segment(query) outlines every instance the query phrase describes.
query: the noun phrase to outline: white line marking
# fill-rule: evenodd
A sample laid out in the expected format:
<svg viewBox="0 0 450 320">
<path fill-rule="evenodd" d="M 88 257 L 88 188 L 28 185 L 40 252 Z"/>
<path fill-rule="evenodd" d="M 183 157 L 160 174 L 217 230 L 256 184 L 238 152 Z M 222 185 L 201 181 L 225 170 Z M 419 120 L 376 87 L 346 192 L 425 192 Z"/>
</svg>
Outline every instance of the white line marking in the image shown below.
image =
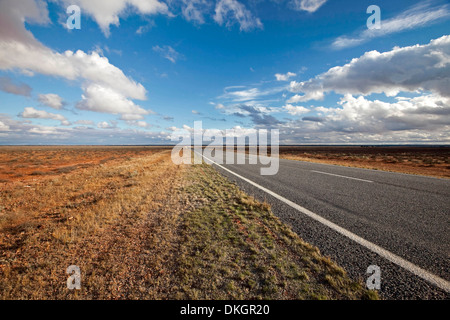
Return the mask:
<svg viewBox="0 0 450 320">
<path fill-rule="evenodd" d="M 354 180 L 366 182 L 371 183 L 373 183 L 373 181 L 362 179 L 351 177 L 335 174 L 319 171 L 314 170 L 310 170 L 311 172 L 315 172 L 316 173 L 328 175 L 340 177 Z"/>
<path fill-rule="evenodd" d="M 216 165 L 226 171 L 245 181 L 281 201 L 311 218 L 319 222 L 346 237 L 352 240 L 393 263 L 403 268 L 434 285 L 446 291 L 447 293 L 450 292 L 450 283 L 447 281 L 412 263 L 377 245 L 351 232 L 328 220 L 289 200 L 268 189 L 263 187 L 256 183 L 218 164 L 202 155 L 203 158 Z"/>
</svg>

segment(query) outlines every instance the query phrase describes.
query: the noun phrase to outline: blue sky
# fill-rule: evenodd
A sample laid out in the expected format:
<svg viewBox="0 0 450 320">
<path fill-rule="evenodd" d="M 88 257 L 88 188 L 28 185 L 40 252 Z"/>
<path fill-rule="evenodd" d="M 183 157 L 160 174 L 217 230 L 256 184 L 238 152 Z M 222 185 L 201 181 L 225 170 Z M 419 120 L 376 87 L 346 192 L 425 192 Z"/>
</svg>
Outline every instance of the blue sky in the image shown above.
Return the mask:
<svg viewBox="0 0 450 320">
<path fill-rule="evenodd" d="M 203 129 L 235 129 L 237 135 L 253 129 L 280 129 L 281 144 L 307 144 L 450 143 L 450 5 L 444 0 L 417 1 L 315 0 L 160 0 L 51 0 L 0 0 L 0 144 L 167 144 L 175 131 L 192 129 L 195 121 L 203 120 Z M 68 30 L 66 7 L 75 4 L 81 9 L 81 29 Z M 376 4 L 381 10 L 381 29 L 369 29 L 367 7 Z"/>
</svg>

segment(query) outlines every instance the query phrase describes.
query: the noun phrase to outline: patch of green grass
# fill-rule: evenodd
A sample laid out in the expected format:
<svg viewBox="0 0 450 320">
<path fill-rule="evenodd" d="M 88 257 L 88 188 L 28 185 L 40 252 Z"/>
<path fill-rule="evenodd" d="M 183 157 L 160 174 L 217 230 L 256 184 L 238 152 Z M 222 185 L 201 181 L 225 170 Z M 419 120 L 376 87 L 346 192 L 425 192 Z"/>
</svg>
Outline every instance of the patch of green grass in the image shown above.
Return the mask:
<svg viewBox="0 0 450 320">
<path fill-rule="evenodd" d="M 177 262 L 177 278 L 181 280 L 180 289 L 175 298 L 182 299 L 377 299 L 377 293 L 366 291 L 362 284 L 351 280 L 345 271 L 328 258 L 321 255 L 318 249 L 306 243 L 286 225 L 281 222 L 271 211 L 269 205 L 257 201 L 243 192 L 234 184 L 222 176 L 209 165 L 197 165 L 190 168 L 189 179 L 192 183 L 181 191 L 188 195 L 189 200 L 198 204 L 191 212 L 184 215 L 181 230 L 182 237 L 186 240 L 181 244 Z"/>
</svg>

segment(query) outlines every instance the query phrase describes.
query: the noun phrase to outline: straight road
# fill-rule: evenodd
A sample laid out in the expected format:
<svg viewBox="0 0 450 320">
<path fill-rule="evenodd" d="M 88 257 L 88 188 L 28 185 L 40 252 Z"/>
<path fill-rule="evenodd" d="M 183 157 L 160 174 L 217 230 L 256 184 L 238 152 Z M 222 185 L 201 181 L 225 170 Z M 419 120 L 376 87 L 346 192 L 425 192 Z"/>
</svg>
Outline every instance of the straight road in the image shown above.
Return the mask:
<svg viewBox="0 0 450 320">
<path fill-rule="evenodd" d="M 365 281 L 371 275 L 366 273 L 369 266 L 375 265 L 381 268 L 381 295 L 388 299 L 449 299 L 450 261 L 449 223 L 450 203 L 450 180 L 403 174 L 280 159 L 280 165 L 278 173 L 272 176 L 261 176 L 260 169 L 263 165 L 213 164 L 220 172 L 234 181 L 245 191 L 260 200 L 264 200 L 271 204 L 274 212 L 306 241 L 318 247 L 324 255 L 329 256 L 346 269 L 351 277 Z"/>
</svg>

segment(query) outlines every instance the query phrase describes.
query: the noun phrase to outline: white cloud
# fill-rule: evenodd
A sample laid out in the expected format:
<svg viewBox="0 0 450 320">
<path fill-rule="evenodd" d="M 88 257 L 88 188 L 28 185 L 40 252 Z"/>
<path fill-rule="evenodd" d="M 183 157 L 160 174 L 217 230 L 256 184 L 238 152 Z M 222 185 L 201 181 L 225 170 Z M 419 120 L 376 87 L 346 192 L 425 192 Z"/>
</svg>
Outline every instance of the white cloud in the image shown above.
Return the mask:
<svg viewBox="0 0 450 320">
<path fill-rule="evenodd" d="M 168 45 L 160 47 L 161 46 L 154 46 L 152 50 L 160 54 L 163 58 L 167 59 L 173 63 L 176 63 L 176 61 L 183 57 L 183 56 L 170 46 L 166 46 Z"/>
<path fill-rule="evenodd" d="M 165 144 L 170 143 L 170 136 L 167 132 L 143 130 L 139 127 L 135 128 L 120 129 L 115 121 L 105 122 L 107 123 L 100 122 L 100 128 L 89 126 L 78 126 L 72 127 L 60 126 L 56 127 L 48 126 L 44 126 L 27 121 L 21 121 L 13 120 L 10 115 L 0 114 L 0 122 L 5 125 L 0 125 L 0 130 L 10 128 L 0 134 L 0 145 L 15 144 L 54 144 L 58 145 L 67 144 L 83 144 L 87 145 L 92 144 L 98 144 L 102 145 L 109 144 L 134 145 L 141 144 Z M 102 127 L 109 128 L 105 131 Z"/>
<path fill-rule="evenodd" d="M 48 119 L 60 121 L 62 125 L 67 126 L 71 124 L 69 123 L 65 117 L 59 114 L 51 113 L 48 112 L 43 110 L 38 110 L 32 107 L 26 107 L 22 113 L 20 113 L 20 117 L 27 119 Z"/>
<path fill-rule="evenodd" d="M 104 113 L 128 115 L 148 115 L 150 112 L 137 105 L 118 92 L 108 87 L 97 84 L 93 84 L 84 89 L 85 92 L 82 96 L 82 100 L 75 106 L 79 109 Z"/>
<path fill-rule="evenodd" d="M 295 73 L 289 72 L 285 74 L 278 74 L 280 73 L 275 74 L 276 80 L 279 81 L 287 81 L 292 77 L 296 76 L 297 74 Z"/>
<path fill-rule="evenodd" d="M 325 114 L 332 111 L 332 109 L 330 108 L 326 108 L 322 106 L 318 106 L 320 107 L 315 107 L 314 110 L 321 114 L 324 114 L 325 112 Z"/>
<path fill-rule="evenodd" d="M 205 23 L 205 19 L 204 16 L 211 6 L 211 2 L 208 2 L 208 0 L 182 0 L 182 13 L 184 17 L 187 21 L 193 21 L 197 23 L 201 24 Z"/>
<path fill-rule="evenodd" d="M 299 10 L 307 11 L 311 13 L 316 11 L 328 1 L 326 0 L 292 0 L 291 4 L 293 5 L 294 9 Z"/>
<path fill-rule="evenodd" d="M 280 125 L 280 136 L 283 143 L 370 143 L 374 144 L 393 143 L 450 143 L 450 99 L 431 94 L 410 98 L 404 98 L 393 103 L 368 99 L 362 96 L 356 97 L 348 94 L 341 98 L 338 108 L 315 107 L 314 111 L 319 112 L 318 116 L 310 116 L 286 122 Z"/>
<path fill-rule="evenodd" d="M 10 127 L 4 123 L 5 122 L 0 121 L 0 131 L 2 132 L 9 131 Z"/>
<path fill-rule="evenodd" d="M 252 88 L 250 89 L 233 91 L 231 92 L 227 92 L 225 96 L 231 97 L 234 101 L 247 101 L 255 99 L 261 96 L 261 91 L 257 88 Z"/>
<path fill-rule="evenodd" d="M 394 33 L 426 26 L 441 19 L 450 17 L 449 5 L 433 6 L 432 8 L 430 0 L 425 2 L 417 4 L 396 16 L 392 18 L 382 20 L 380 29 L 366 29 L 353 36 L 340 36 L 334 40 L 331 46 L 334 49 L 341 49 L 355 46 L 370 40 L 370 39 L 383 36 Z"/>
<path fill-rule="evenodd" d="M 285 111 L 294 116 L 304 114 L 310 112 L 310 110 L 302 106 L 294 106 L 290 104 L 288 104 L 282 107 Z"/>
<path fill-rule="evenodd" d="M 150 123 L 149 125 L 146 121 L 127 121 L 127 123 L 128 125 L 142 128 L 148 128 L 150 127 Z"/>
<path fill-rule="evenodd" d="M 263 25 L 259 18 L 254 17 L 252 13 L 241 3 L 236 0 L 219 0 L 216 4 L 214 19 L 219 25 L 224 25 L 229 28 L 234 24 L 238 22 L 241 31 L 249 31 L 255 29 L 262 29 Z"/>
<path fill-rule="evenodd" d="M 382 53 L 371 51 L 343 66 L 334 67 L 312 79 L 304 82 L 291 82 L 291 91 L 305 93 L 305 97 L 298 96 L 292 102 L 306 101 L 308 99 L 314 99 L 322 94 L 332 91 L 341 94 L 368 95 L 374 93 L 384 93 L 389 96 L 394 96 L 401 92 L 431 91 L 446 97 L 450 97 L 450 36 L 444 36 L 425 45 L 418 45 L 394 49 L 390 51 Z"/>
<path fill-rule="evenodd" d="M 110 26 L 112 25 L 119 26 L 120 22 L 120 16 L 126 14 L 128 8 L 135 10 L 138 14 L 147 15 L 163 14 L 167 15 L 171 15 L 166 4 L 156 0 L 64 0 L 64 4 L 66 7 L 70 5 L 79 5 L 83 13 L 85 12 L 93 18 L 106 36 L 110 36 Z"/>
<path fill-rule="evenodd" d="M 426 95 L 399 101 L 394 103 L 389 103 L 377 100 L 372 101 L 367 99 L 362 96 L 356 98 L 351 95 L 345 95 L 340 102 L 341 108 L 331 109 L 326 118 L 330 128 L 336 130 L 352 132 L 359 132 L 382 133 L 390 131 L 411 130 L 415 130 L 419 129 L 424 131 L 440 129 L 450 125 L 450 99 L 444 98 L 434 95 Z"/>
<path fill-rule="evenodd" d="M 20 69 L 47 75 L 61 77 L 70 80 L 82 80 L 92 83 L 97 83 L 108 86 L 121 93 L 131 98 L 142 100 L 146 98 L 146 91 L 143 86 L 125 76 L 123 72 L 118 68 L 110 64 L 107 58 L 100 56 L 96 51 L 88 54 L 80 50 L 76 52 L 66 51 L 62 54 L 45 47 L 41 44 L 35 45 L 13 41 L 4 41 L 0 37 L 0 69 L 7 70 Z"/>
<path fill-rule="evenodd" d="M 136 35 L 137 34 L 141 35 L 147 32 L 151 29 L 152 25 L 150 24 L 146 24 L 148 25 L 144 25 L 140 26 L 136 31 Z"/>
<path fill-rule="evenodd" d="M 97 123 L 97 128 L 102 129 L 111 129 L 116 128 L 116 123 L 115 123 L 104 121 Z"/>
<path fill-rule="evenodd" d="M 59 95 L 50 93 L 48 94 L 39 94 L 38 97 L 39 102 L 42 104 L 57 110 L 62 109 L 62 108 L 65 104 L 63 100 Z"/>
<path fill-rule="evenodd" d="M 27 131 L 32 134 L 36 134 L 40 136 L 45 135 L 58 135 L 62 133 L 55 127 L 43 126 L 37 126 L 32 128 Z"/>
<path fill-rule="evenodd" d="M 68 50 L 62 53 L 58 53 L 46 47 L 38 41 L 34 37 L 29 31 L 25 29 L 24 22 L 45 24 L 49 22 L 46 2 L 27 0 L 19 1 L 3 0 L 0 4 L 0 70 L 17 70 L 30 76 L 36 73 L 64 78 L 73 81 L 80 81 L 85 92 L 82 100 L 78 105 L 94 112 L 97 108 L 105 113 L 109 108 L 114 114 L 119 110 L 141 114 L 145 113 L 142 108 L 135 106 L 131 99 L 146 100 L 146 89 L 140 84 L 129 78 L 117 67 L 109 63 L 108 59 L 97 52 L 87 53 L 80 50 L 73 52 Z M 95 100 L 102 93 L 109 93 L 111 97 L 102 96 L 106 101 L 114 105 L 112 98 L 119 98 L 120 107 L 105 106 L 106 102 L 100 103 L 99 107 L 93 105 L 91 100 Z M 135 5 L 143 11 L 152 11 L 144 4 L 129 0 Z M 102 1 L 92 1 L 92 5 L 102 3 Z M 148 5 L 154 2 L 150 1 Z"/>
<path fill-rule="evenodd" d="M 139 127 L 146 128 L 150 126 L 146 121 L 137 121 L 137 126 Z"/>
<path fill-rule="evenodd" d="M 312 91 L 308 92 L 304 95 L 295 95 L 286 101 L 289 103 L 295 103 L 304 102 L 312 100 L 323 100 L 324 96 L 324 94 L 322 91 L 318 90 L 319 91 Z M 297 86 L 298 86 L 298 82 L 292 82 L 291 85 L 294 91 Z"/>
<path fill-rule="evenodd" d="M 144 115 L 142 114 L 135 113 L 133 114 L 121 114 L 120 120 L 131 121 L 140 120 L 144 119 Z"/>
<path fill-rule="evenodd" d="M 261 90 L 258 88 L 253 88 L 241 90 L 236 90 L 230 91 L 230 89 L 246 88 L 241 86 L 234 86 L 225 88 L 225 94 L 224 94 L 218 98 L 225 99 L 230 99 L 235 102 L 239 102 L 250 101 L 261 98 L 267 96 L 279 93 L 282 91 L 286 90 L 286 86 L 270 88 Z"/>
</svg>

